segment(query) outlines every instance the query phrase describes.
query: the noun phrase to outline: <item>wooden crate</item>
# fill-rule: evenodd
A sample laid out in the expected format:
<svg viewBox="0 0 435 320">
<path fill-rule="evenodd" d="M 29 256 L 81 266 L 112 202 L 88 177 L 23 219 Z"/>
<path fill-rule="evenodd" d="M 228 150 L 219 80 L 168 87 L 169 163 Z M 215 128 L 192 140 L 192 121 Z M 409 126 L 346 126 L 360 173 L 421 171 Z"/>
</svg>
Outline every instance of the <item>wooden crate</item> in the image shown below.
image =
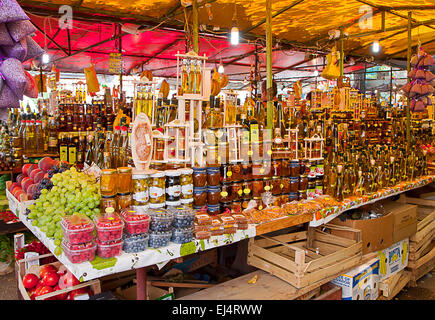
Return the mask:
<svg viewBox="0 0 435 320">
<path fill-rule="evenodd" d="M 411 278 L 411 272 L 404 270 L 399 272 L 384 280 L 379 283 L 379 289 L 381 294 L 377 300 L 390 300 L 394 298 L 409 282 Z"/>
<path fill-rule="evenodd" d="M 41 255 L 34 257 L 20 260 L 16 262 L 17 277 L 18 289 L 19 293 L 24 300 L 31 300 L 29 295 L 23 284 L 22 280 L 25 274 L 29 272 L 39 274 L 39 271 L 42 266 L 32 266 L 26 270 L 26 262 L 29 262 L 42 259 L 53 255 L 50 252 L 49 254 Z M 87 287 L 91 287 L 94 294 L 98 294 L 102 292 L 101 291 L 100 281 L 97 279 L 78 284 L 78 285 L 63 289 L 43 295 L 36 297 L 35 300 L 44 300 L 60 294 L 70 292 L 74 290 Z M 57 269 L 62 265 L 59 261 L 52 263 Z"/>
<path fill-rule="evenodd" d="M 329 282 L 321 286 L 321 294 L 312 300 L 342 300 L 342 288 L 333 284 Z"/>
<path fill-rule="evenodd" d="M 15 198 L 8 190 L 10 186 L 12 183 L 12 181 L 7 181 L 6 184 L 6 196 L 8 200 L 9 204 L 9 208 L 18 218 L 20 214 L 23 215 L 25 214 L 27 208 L 31 205 L 35 203 L 35 200 L 29 200 L 27 196 L 22 194 L 19 199 Z"/>
<path fill-rule="evenodd" d="M 362 248 L 361 231 L 347 227 L 327 224 L 321 227 L 313 228 L 308 227 L 307 231 L 298 232 L 271 237 L 262 235 L 254 239 L 250 239 L 248 254 L 248 264 L 268 272 L 276 276 L 298 288 L 302 288 L 335 274 L 344 272 L 358 265 L 362 259 Z M 330 232 L 334 230 L 341 231 L 349 236 L 340 236 L 331 234 L 321 230 L 326 230 Z"/>
<path fill-rule="evenodd" d="M 405 200 L 407 203 L 416 204 L 418 205 L 418 212 L 417 216 L 418 222 L 417 227 L 417 231 L 414 235 L 410 237 L 409 257 L 407 269 L 410 271 L 411 277 L 409 284 L 412 286 L 417 286 L 416 281 L 432 270 L 435 266 L 435 201 L 418 198 L 414 198 L 406 197 Z"/>
</svg>

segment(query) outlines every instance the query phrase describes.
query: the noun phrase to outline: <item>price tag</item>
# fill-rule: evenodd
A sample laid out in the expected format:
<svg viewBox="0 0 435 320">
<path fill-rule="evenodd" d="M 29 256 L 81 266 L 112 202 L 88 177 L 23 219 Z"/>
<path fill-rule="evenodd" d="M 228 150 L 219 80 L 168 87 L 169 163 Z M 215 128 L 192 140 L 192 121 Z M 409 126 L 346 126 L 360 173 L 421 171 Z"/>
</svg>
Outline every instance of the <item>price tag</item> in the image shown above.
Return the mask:
<svg viewBox="0 0 435 320">
<path fill-rule="evenodd" d="M 25 266 L 26 270 L 30 269 L 30 267 L 35 266 L 39 266 L 39 259 L 35 259 L 35 260 L 25 262 Z M 29 259 L 34 258 L 39 256 L 39 253 L 35 252 L 26 252 L 24 255 L 24 259 Z"/>
</svg>

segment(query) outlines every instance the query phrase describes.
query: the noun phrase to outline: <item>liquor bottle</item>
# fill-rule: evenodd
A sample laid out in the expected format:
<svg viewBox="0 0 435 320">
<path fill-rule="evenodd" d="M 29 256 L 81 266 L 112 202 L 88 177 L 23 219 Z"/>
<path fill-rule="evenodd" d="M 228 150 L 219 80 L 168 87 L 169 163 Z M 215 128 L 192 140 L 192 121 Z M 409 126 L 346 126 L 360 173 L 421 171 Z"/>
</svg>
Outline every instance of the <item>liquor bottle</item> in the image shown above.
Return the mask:
<svg viewBox="0 0 435 320">
<path fill-rule="evenodd" d="M 388 186 L 391 187 L 395 186 L 397 182 L 396 179 L 396 174 L 397 168 L 396 170 L 395 160 L 394 156 L 391 156 L 390 159 L 389 172 L 388 179 L 389 177 L 389 182 Z"/>
<path fill-rule="evenodd" d="M 188 86 L 187 93 L 192 94 L 196 93 L 196 86 L 195 79 L 196 81 L 195 70 L 194 61 L 193 58 L 190 62 L 190 67 L 188 75 Z"/>
<path fill-rule="evenodd" d="M 378 165 L 376 169 L 375 180 L 376 178 L 378 190 L 380 190 L 386 187 L 385 184 L 385 178 L 384 173 L 385 173 L 382 166 L 380 165 Z"/>
<path fill-rule="evenodd" d="M 35 130 L 35 124 L 33 119 L 26 121 L 25 138 L 25 151 L 27 154 L 31 154 L 36 152 Z M 29 117 L 30 119 L 30 114 Z"/>
<path fill-rule="evenodd" d="M 51 153 L 57 153 L 58 151 L 58 131 L 56 126 L 55 121 L 53 117 L 50 117 L 49 121 L 48 132 L 49 137 L 48 138 L 48 152 Z"/>
<path fill-rule="evenodd" d="M 337 179 L 336 186 L 334 194 L 334 198 L 338 201 L 340 202 L 343 201 L 343 177 L 342 173 L 343 167 L 340 163 L 338 166 L 337 164 Z"/>
<path fill-rule="evenodd" d="M 77 150 L 77 164 L 82 167 L 84 165 L 86 153 L 86 144 L 85 135 L 80 133 L 79 133 L 79 138 Z"/>
<path fill-rule="evenodd" d="M 18 143 L 19 147 L 17 148 L 23 148 L 24 151 L 25 149 L 25 137 L 26 121 L 26 117 L 24 113 L 21 119 L 18 134 Z"/>
<path fill-rule="evenodd" d="M 66 133 L 61 133 L 59 139 L 60 137 L 59 148 L 59 153 L 60 161 L 63 162 L 68 162 L 68 144 L 66 140 Z"/>
<path fill-rule="evenodd" d="M 346 161 L 344 165 L 343 180 L 343 191 L 342 193 L 344 198 L 346 198 L 352 195 L 353 187 L 352 189 L 351 176 L 351 165 Z"/>
<path fill-rule="evenodd" d="M 201 94 L 202 90 L 202 79 L 201 64 L 201 60 L 198 60 L 197 62 L 195 74 L 195 82 L 196 86 L 195 91 L 196 94 Z"/>
<path fill-rule="evenodd" d="M 87 142 L 85 158 L 85 164 L 89 166 L 91 166 L 94 161 L 95 157 L 94 152 L 94 138 L 92 134 L 88 134 L 87 137 Z"/>
<path fill-rule="evenodd" d="M 132 155 L 131 144 L 131 135 L 133 126 L 134 125 L 130 122 L 128 130 L 127 139 L 127 146 L 126 151 L 127 157 L 126 166 L 131 167 L 135 167 L 135 166 Z"/>
<path fill-rule="evenodd" d="M 407 159 L 406 153 L 405 153 L 403 148 L 401 148 L 400 166 L 400 181 L 402 182 L 407 180 Z"/>
<path fill-rule="evenodd" d="M 77 145 L 73 133 L 69 133 L 68 138 L 68 163 L 72 165 L 75 165 L 77 162 Z"/>
<path fill-rule="evenodd" d="M 116 168 L 125 166 L 126 160 L 126 149 L 128 137 L 127 127 L 122 125 L 121 130 L 121 136 L 118 142 L 118 153 L 116 165 Z"/>
<path fill-rule="evenodd" d="M 329 170 L 328 185 L 327 190 L 327 194 L 331 196 L 334 196 L 336 192 L 337 180 L 337 164 L 335 156 L 335 152 L 333 155 L 333 158 L 330 164 Z"/>
<path fill-rule="evenodd" d="M 375 165 L 376 163 L 374 159 L 373 158 L 370 162 L 369 170 L 367 176 L 368 184 L 367 182 L 368 188 L 365 189 L 370 193 L 372 193 L 376 191 L 378 187 L 378 185 L 376 179 L 376 169 Z"/>
<path fill-rule="evenodd" d="M 104 165 L 102 169 L 108 169 L 112 168 L 111 163 L 111 151 L 110 149 L 112 137 L 111 134 L 112 134 L 110 128 L 106 133 L 106 139 L 104 145 L 103 155 L 104 159 Z"/>
<path fill-rule="evenodd" d="M 115 130 L 112 137 L 110 146 L 111 160 L 111 168 L 117 168 L 117 155 L 119 151 L 118 146 L 118 142 L 120 138 L 120 126 L 115 126 Z"/>
<path fill-rule="evenodd" d="M 228 99 L 226 104 L 225 111 L 225 122 L 228 126 L 229 125 L 235 124 L 236 118 L 236 106 L 232 99 Z"/>
<path fill-rule="evenodd" d="M 253 106 L 248 106 L 247 113 L 247 121 L 249 125 L 249 129 L 250 141 L 252 143 L 259 143 L 260 136 L 259 132 L 260 128 L 260 124 L 254 116 L 254 111 L 252 107 Z"/>
<path fill-rule="evenodd" d="M 223 123 L 223 118 L 221 113 L 220 104 L 220 99 L 218 98 L 214 99 L 214 97 L 210 95 L 210 110 L 211 112 L 207 115 L 204 126 L 206 128 L 215 128 L 222 127 Z"/>
<path fill-rule="evenodd" d="M 181 86 L 179 88 L 179 95 L 183 95 L 188 93 L 188 87 L 189 85 L 188 80 L 187 65 L 187 61 L 184 59 L 182 62 L 181 82 Z"/>
<path fill-rule="evenodd" d="M 36 120 L 35 123 L 35 135 L 36 149 L 36 153 L 40 154 L 44 153 L 44 147 L 45 141 L 44 136 L 44 132 L 42 128 L 42 121 L 40 120 Z"/>
<path fill-rule="evenodd" d="M 358 173 L 358 181 L 356 185 L 355 189 L 353 193 L 354 195 L 359 197 L 364 195 L 365 193 L 366 195 L 365 182 L 364 184 L 364 179 L 361 169 Z"/>
<path fill-rule="evenodd" d="M 96 164 L 99 168 L 103 169 L 104 167 L 104 146 L 105 142 L 104 137 L 104 133 L 100 132 L 98 135 L 98 141 L 96 158 Z"/>
</svg>

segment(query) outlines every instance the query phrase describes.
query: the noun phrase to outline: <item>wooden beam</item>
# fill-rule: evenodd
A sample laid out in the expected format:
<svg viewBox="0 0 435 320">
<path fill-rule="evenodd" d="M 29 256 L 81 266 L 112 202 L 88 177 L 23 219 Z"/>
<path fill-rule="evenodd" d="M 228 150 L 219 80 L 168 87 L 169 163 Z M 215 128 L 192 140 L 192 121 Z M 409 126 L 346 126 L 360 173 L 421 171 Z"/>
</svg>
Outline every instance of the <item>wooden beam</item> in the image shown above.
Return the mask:
<svg viewBox="0 0 435 320">
<path fill-rule="evenodd" d="M 408 50 L 407 48 L 403 49 L 399 50 L 401 51 L 397 51 L 393 53 L 388 55 L 388 57 L 392 57 L 400 53 L 404 52 Z M 431 40 L 426 41 L 420 44 L 422 45 L 422 46 L 430 43 L 435 42 L 435 39 L 431 39 Z M 415 45 L 411 46 L 413 47 L 417 47 L 419 45 L 417 44 Z"/>
<path fill-rule="evenodd" d="M 272 62 L 272 25 L 271 4 L 271 0 L 266 0 L 266 62 L 267 84 L 266 89 L 267 95 L 267 129 L 273 130 L 273 107 L 274 109 L 272 91 L 273 87 Z"/>
<path fill-rule="evenodd" d="M 272 15 L 272 19 L 273 18 L 277 16 L 299 4 L 305 0 L 298 0 L 296 1 L 295 1 L 289 5 L 282 8 Z M 244 30 L 242 33 L 247 33 L 258 27 L 266 22 L 266 19 L 263 19 L 254 25 Z"/>
</svg>

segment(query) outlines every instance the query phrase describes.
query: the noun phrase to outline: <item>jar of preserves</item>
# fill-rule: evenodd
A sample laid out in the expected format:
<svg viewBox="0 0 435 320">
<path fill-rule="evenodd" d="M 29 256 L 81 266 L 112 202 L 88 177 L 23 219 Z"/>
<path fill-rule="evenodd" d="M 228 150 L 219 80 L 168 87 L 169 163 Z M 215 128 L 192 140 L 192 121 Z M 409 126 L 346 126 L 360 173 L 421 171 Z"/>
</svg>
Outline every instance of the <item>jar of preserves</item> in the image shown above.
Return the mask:
<svg viewBox="0 0 435 320">
<path fill-rule="evenodd" d="M 323 178 L 324 172 L 324 161 L 322 160 L 318 160 L 316 164 L 316 175 L 318 176 L 322 176 Z"/>
<path fill-rule="evenodd" d="M 227 183 L 223 183 L 221 187 L 220 198 L 220 202 L 223 203 L 228 203 L 232 201 L 232 191 L 231 184 Z"/>
<path fill-rule="evenodd" d="M 131 193 L 128 193 L 124 194 L 118 194 L 118 202 L 119 210 L 122 210 L 127 208 L 131 206 L 132 202 L 132 197 Z"/>
<path fill-rule="evenodd" d="M 280 159 L 272 159 L 271 164 L 271 172 L 272 176 L 281 176 L 282 174 L 282 160 Z"/>
<path fill-rule="evenodd" d="M 241 203 L 241 205 L 242 211 L 246 209 L 247 209 L 248 205 L 250 201 L 250 200 L 247 199 L 243 199 Z"/>
<path fill-rule="evenodd" d="M 239 201 L 233 201 L 231 204 L 231 212 L 234 213 L 238 213 L 242 212 L 242 201 L 238 200 Z"/>
<path fill-rule="evenodd" d="M 273 195 L 276 195 L 281 194 L 281 177 L 279 176 L 274 176 L 273 178 L 272 176 L 271 182 L 272 190 L 271 190 Z"/>
<path fill-rule="evenodd" d="M 252 196 L 255 197 L 261 197 L 261 195 L 264 191 L 264 184 L 263 179 L 255 179 L 253 180 L 252 181 Z"/>
<path fill-rule="evenodd" d="M 285 194 L 291 192 L 291 178 L 286 176 L 287 177 L 282 176 L 284 177 L 281 177 L 281 192 Z"/>
<path fill-rule="evenodd" d="M 313 200 L 316 196 L 316 178 L 314 177 L 308 177 L 308 181 L 307 198 L 309 200 Z"/>
<path fill-rule="evenodd" d="M 117 170 L 113 169 L 104 169 L 101 171 L 100 186 L 100 191 L 102 196 L 108 196 L 106 197 L 114 196 L 118 193 L 117 188 L 117 183 L 118 177 Z"/>
<path fill-rule="evenodd" d="M 165 181 L 166 201 L 172 202 L 181 200 L 180 199 L 181 190 L 180 177 L 180 172 L 177 170 L 166 170 L 165 173 L 165 177 L 166 177 Z"/>
<path fill-rule="evenodd" d="M 242 182 L 240 181 L 236 181 L 231 184 L 231 192 L 233 201 L 237 201 L 242 199 L 243 195 L 243 189 Z"/>
<path fill-rule="evenodd" d="M 299 185 L 298 190 L 307 190 L 308 188 L 308 179 L 307 175 L 300 175 L 299 178 Z"/>
<path fill-rule="evenodd" d="M 316 180 L 316 184 L 315 191 L 316 197 L 322 196 L 323 194 L 323 175 L 322 178 L 317 178 Z"/>
<path fill-rule="evenodd" d="M 299 187 L 299 179 L 296 175 L 296 177 L 290 177 L 290 192 L 297 192 Z"/>
<path fill-rule="evenodd" d="M 206 205 L 207 203 L 207 192 L 206 188 L 199 187 L 201 188 L 194 188 L 193 191 L 194 206 L 198 207 L 202 207 Z"/>
<path fill-rule="evenodd" d="M 316 161 L 312 161 L 310 162 L 309 163 L 309 171 L 308 175 L 311 176 L 316 176 L 316 172 L 317 168 Z"/>
<path fill-rule="evenodd" d="M 267 192 L 272 192 L 273 185 L 272 184 L 272 179 L 270 178 L 265 178 L 263 179 L 263 183 L 264 191 Z"/>
<path fill-rule="evenodd" d="M 207 187 L 207 205 L 218 205 L 220 201 L 220 197 L 221 189 L 219 186 L 211 186 Z"/>
<path fill-rule="evenodd" d="M 309 166 L 307 166 L 307 164 L 308 160 L 304 159 L 300 161 L 300 173 L 298 174 L 302 175 L 307 174 L 309 170 Z"/>
<path fill-rule="evenodd" d="M 233 175 L 232 168 L 230 164 L 225 163 L 220 165 L 220 179 L 221 183 L 228 183 L 232 181 L 233 181 Z"/>
<path fill-rule="evenodd" d="M 251 180 L 252 178 L 252 164 L 249 162 L 242 162 L 241 165 L 241 174 L 243 178 L 247 180 Z"/>
<path fill-rule="evenodd" d="M 220 172 L 220 168 L 218 167 L 210 167 L 208 168 L 207 169 L 207 184 L 210 186 L 216 186 L 220 185 L 220 181 L 221 177 Z"/>
<path fill-rule="evenodd" d="M 307 199 L 307 190 L 298 190 L 298 199 L 299 201 Z"/>
<path fill-rule="evenodd" d="M 214 216 L 212 215 L 217 215 L 221 213 L 220 205 L 208 205 L 207 208 L 207 212 L 208 214 Z"/>
<path fill-rule="evenodd" d="M 131 193 L 132 189 L 132 168 L 130 167 L 121 167 L 117 168 L 118 177 L 117 182 L 117 191 L 120 195 L 121 194 Z"/>
<path fill-rule="evenodd" d="M 252 195 L 252 180 L 249 181 L 245 180 L 242 183 L 242 188 L 243 192 L 242 197 L 244 199 L 251 199 Z"/>
<path fill-rule="evenodd" d="M 239 181 L 244 179 L 249 180 L 249 178 L 245 177 L 243 174 L 242 170 L 242 166 L 241 162 L 235 161 L 231 161 L 230 163 L 231 167 L 232 177 L 233 181 Z"/>
<path fill-rule="evenodd" d="M 118 205 L 117 196 L 115 195 L 113 196 L 101 196 L 100 205 L 100 211 L 102 212 L 106 212 L 106 209 L 110 207 L 114 208 L 117 212 L 118 210 Z"/>
<path fill-rule="evenodd" d="M 288 202 L 297 201 L 298 201 L 298 192 L 292 192 L 288 194 Z"/>
<path fill-rule="evenodd" d="M 160 203 L 159 204 L 165 203 L 166 199 L 165 192 L 165 187 L 166 183 L 165 176 L 165 172 L 161 171 L 149 175 L 151 176 L 150 177 L 149 182 L 149 202 L 153 204 L 154 204 Z"/>
<path fill-rule="evenodd" d="M 290 160 L 286 158 L 283 158 L 281 164 L 281 176 L 286 177 L 287 177 L 291 176 L 290 165 Z"/>
<path fill-rule="evenodd" d="M 289 202 L 289 193 L 283 193 L 282 195 L 281 193 L 280 200 L 281 204 L 285 204 L 285 203 Z"/>
<path fill-rule="evenodd" d="M 206 168 L 195 167 L 197 168 L 193 168 L 193 186 L 196 187 L 205 187 L 207 183 L 207 173 Z"/>
<path fill-rule="evenodd" d="M 134 171 L 132 177 L 132 204 L 136 206 L 142 206 L 148 204 L 149 200 L 149 175 L 144 173 L 145 172 Z"/>
<path fill-rule="evenodd" d="M 300 164 L 298 160 L 291 160 L 290 163 L 290 176 L 294 177 L 299 175 L 300 173 Z"/>
<path fill-rule="evenodd" d="M 255 202 L 256 203 L 255 208 L 259 210 L 261 210 L 265 208 L 265 206 L 263 202 L 262 197 L 254 197 L 253 199 Z"/>
</svg>

